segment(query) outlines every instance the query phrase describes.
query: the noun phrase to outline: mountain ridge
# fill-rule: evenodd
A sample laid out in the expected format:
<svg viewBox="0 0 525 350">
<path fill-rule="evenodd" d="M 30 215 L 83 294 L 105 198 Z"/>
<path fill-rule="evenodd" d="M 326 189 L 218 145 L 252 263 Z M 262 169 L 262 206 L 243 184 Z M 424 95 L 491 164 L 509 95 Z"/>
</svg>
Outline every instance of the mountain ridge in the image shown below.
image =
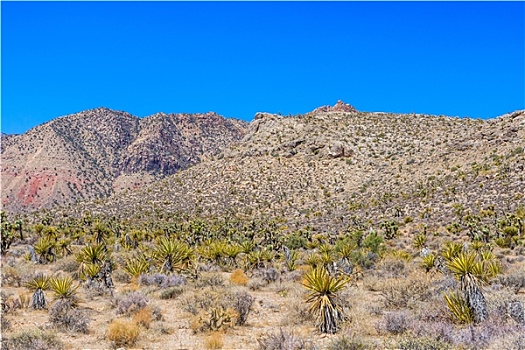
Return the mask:
<svg viewBox="0 0 525 350">
<path fill-rule="evenodd" d="M 107 196 L 125 187 L 134 187 L 175 172 L 199 161 L 201 157 L 217 152 L 221 148 L 241 138 L 247 123 L 239 120 L 226 119 L 215 113 L 189 114 L 170 114 L 160 113 L 149 117 L 139 118 L 128 113 L 101 107 L 59 117 L 35 127 L 21 135 L 2 135 L 2 209 L 15 212 L 30 211 L 70 203 L 80 199 L 91 199 Z M 154 145 L 164 144 L 163 152 L 151 161 L 152 155 L 139 145 L 144 138 Z M 199 132 L 200 139 L 192 138 L 190 134 Z M 182 137 L 190 142 L 179 142 Z"/>
</svg>

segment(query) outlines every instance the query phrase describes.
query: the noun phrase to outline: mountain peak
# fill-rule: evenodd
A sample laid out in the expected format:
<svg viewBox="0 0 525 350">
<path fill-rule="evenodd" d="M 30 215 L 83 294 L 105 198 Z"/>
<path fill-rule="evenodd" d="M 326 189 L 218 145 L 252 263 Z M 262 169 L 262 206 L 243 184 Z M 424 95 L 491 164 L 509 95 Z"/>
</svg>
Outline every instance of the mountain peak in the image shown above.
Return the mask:
<svg viewBox="0 0 525 350">
<path fill-rule="evenodd" d="M 336 104 L 332 106 L 327 105 L 319 107 L 315 109 L 310 113 L 314 114 L 316 113 L 337 112 L 355 112 L 357 111 L 354 107 L 349 104 L 346 103 L 341 100 L 338 100 Z"/>
</svg>

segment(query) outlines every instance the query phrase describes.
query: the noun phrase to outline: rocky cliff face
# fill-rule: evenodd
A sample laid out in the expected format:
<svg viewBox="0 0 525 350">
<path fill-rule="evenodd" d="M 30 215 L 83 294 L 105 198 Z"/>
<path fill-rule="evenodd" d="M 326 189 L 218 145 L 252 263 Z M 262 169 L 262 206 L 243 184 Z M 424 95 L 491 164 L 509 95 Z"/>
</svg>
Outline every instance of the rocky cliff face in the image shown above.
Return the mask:
<svg viewBox="0 0 525 350">
<path fill-rule="evenodd" d="M 105 108 L 98 108 L 55 119 L 36 127 L 21 135 L 1 135 L 2 173 L 2 208 L 8 211 L 27 211 L 96 198 L 108 196 L 118 190 L 139 187 L 148 182 L 176 172 L 193 164 L 242 138 L 248 124 L 244 122 L 226 119 L 214 113 L 198 114 L 158 114 L 141 119 L 124 112 L 115 111 Z"/>
</svg>

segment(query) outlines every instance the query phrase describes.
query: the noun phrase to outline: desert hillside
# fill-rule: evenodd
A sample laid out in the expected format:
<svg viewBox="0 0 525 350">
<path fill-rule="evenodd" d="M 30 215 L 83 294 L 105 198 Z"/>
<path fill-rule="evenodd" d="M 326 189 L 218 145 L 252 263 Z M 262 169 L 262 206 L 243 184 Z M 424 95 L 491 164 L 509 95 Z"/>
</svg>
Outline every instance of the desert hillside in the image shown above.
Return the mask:
<svg viewBox="0 0 525 350">
<path fill-rule="evenodd" d="M 153 218 L 171 213 L 181 213 L 214 216 L 232 215 L 244 218 L 279 218 L 296 228 L 310 226 L 326 231 L 336 231 L 357 223 L 364 226 L 389 220 L 419 222 L 436 229 L 461 220 L 464 215 L 490 212 L 497 216 L 514 211 L 525 202 L 525 152 L 525 112 L 519 111 L 489 120 L 462 119 L 443 116 L 359 112 L 340 101 L 335 107 L 323 107 L 305 115 L 286 117 L 264 113 L 257 114 L 246 135 L 240 142 L 196 165 L 137 190 L 119 193 L 104 201 L 82 204 L 82 209 L 109 216 Z"/>
<path fill-rule="evenodd" d="M 214 113 L 198 114 L 157 114 L 141 119 L 124 112 L 115 111 L 105 108 L 98 108 L 55 119 L 36 127 L 21 135 L 2 135 L 2 204 L 5 211 L 12 212 L 27 212 L 74 202 L 78 200 L 87 200 L 106 197 L 124 188 L 133 188 L 174 173 L 198 162 L 202 159 L 235 142 L 244 136 L 247 123 L 239 120 L 227 119 Z"/>
</svg>

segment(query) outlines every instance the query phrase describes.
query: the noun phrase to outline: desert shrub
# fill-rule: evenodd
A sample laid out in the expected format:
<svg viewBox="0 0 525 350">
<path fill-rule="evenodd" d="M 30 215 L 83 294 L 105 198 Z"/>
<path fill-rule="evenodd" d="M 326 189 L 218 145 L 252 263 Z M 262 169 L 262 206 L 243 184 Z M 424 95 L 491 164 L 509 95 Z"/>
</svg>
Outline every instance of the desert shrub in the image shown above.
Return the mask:
<svg viewBox="0 0 525 350">
<path fill-rule="evenodd" d="M 184 291 L 185 290 L 179 287 L 171 287 L 162 290 L 159 295 L 160 299 L 173 299 L 177 297 L 183 293 Z"/>
<path fill-rule="evenodd" d="M 113 272 L 113 276 L 116 281 L 122 283 L 130 283 L 132 278 L 131 277 L 128 273 L 124 272 L 122 269 L 118 269 Z"/>
<path fill-rule="evenodd" d="M 142 309 L 141 309 L 132 314 L 132 320 L 138 325 L 142 326 L 148 330 L 152 321 L 153 313 L 152 315 L 152 310 L 147 307 Z"/>
<path fill-rule="evenodd" d="M 1 309 L 2 315 L 16 312 L 16 310 L 21 309 L 23 306 L 21 299 L 16 297 L 11 294 L 5 294 L 2 290 L 1 295 Z"/>
<path fill-rule="evenodd" d="M 144 274 L 140 275 L 139 280 L 139 285 L 150 286 L 156 286 L 162 288 L 176 287 L 185 285 L 186 279 L 179 275 L 169 275 L 156 273 L 154 274 Z"/>
<path fill-rule="evenodd" d="M 117 301 L 117 306 L 116 311 L 117 315 L 129 315 L 147 306 L 149 300 L 140 292 L 131 292 L 123 297 Z"/>
<path fill-rule="evenodd" d="M 6 315 L 1 315 L 0 318 L 1 323 L 0 328 L 4 332 L 11 329 L 11 322 L 4 316 Z"/>
<path fill-rule="evenodd" d="M 260 278 L 260 279 L 268 284 L 276 281 L 279 279 L 280 275 L 277 269 L 271 267 L 269 268 L 256 270 L 254 274 L 254 277 Z"/>
<path fill-rule="evenodd" d="M 200 331 L 213 331 L 224 330 L 230 327 L 235 323 L 235 319 L 237 315 L 233 309 L 229 308 L 225 309 L 221 306 L 210 308 L 209 312 L 202 311 L 197 315 L 190 320 L 190 328 L 196 333 Z"/>
<path fill-rule="evenodd" d="M 64 258 L 58 261 L 56 267 L 55 266 L 55 271 L 61 271 L 73 274 L 74 273 L 78 272 L 79 266 L 80 268 L 80 264 L 78 261 L 77 262 L 73 256 L 65 258 Z"/>
<path fill-rule="evenodd" d="M 302 232 L 296 232 L 298 233 L 293 233 L 288 235 L 283 238 L 283 245 L 287 247 L 291 250 L 295 250 L 301 248 L 306 248 L 307 243 L 307 239 L 300 233 Z"/>
<path fill-rule="evenodd" d="M 242 269 L 237 269 L 232 272 L 230 276 L 230 282 L 237 285 L 246 286 L 248 282 L 248 278 Z"/>
<path fill-rule="evenodd" d="M 212 308 L 216 308 L 220 306 L 226 308 L 228 307 L 228 303 L 230 303 L 231 296 L 226 290 L 207 287 L 200 290 L 194 293 L 189 293 L 185 295 L 181 298 L 181 306 L 184 311 L 192 313 L 193 315 L 197 315 L 201 311 L 203 310 L 207 312 Z"/>
<path fill-rule="evenodd" d="M 379 333 L 387 332 L 387 333 L 396 335 L 398 334 L 402 334 L 408 330 L 409 326 L 409 322 L 405 313 L 401 312 L 391 312 L 389 313 L 385 313 L 380 321 L 376 326 Z"/>
<path fill-rule="evenodd" d="M 20 287 L 22 284 L 22 276 L 17 268 L 9 266 L 3 266 L 2 269 L 2 285 L 5 286 Z"/>
<path fill-rule="evenodd" d="M 9 336 L 5 343 L 1 344 L 3 349 L 5 344 L 5 349 L 14 350 L 32 350 L 36 349 L 43 350 L 59 350 L 64 349 L 64 346 L 60 339 L 53 332 L 45 332 L 38 329 L 31 329 L 15 333 Z"/>
<path fill-rule="evenodd" d="M 298 295 L 289 303 L 286 314 L 285 314 L 281 323 L 284 325 L 290 325 L 288 324 L 298 325 L 311 323 L 314 319 L 313 315 L 309 311 L 304 302 L 301 301 L 302 297 Z"/>
<path fill-rule="evenodd" d="M 127 346 L 133 346 L 137 340 L 140 334 L 140 330 L 138 326 L 135 322 L 127 320 L 120 319 L 116 319 L 109 324 L 106 336 L 108 340 L 112 342 L 116 347 Z"/>
<path fill-rule="evenodd" d="M 412 307 L 416 301 L 423 301 L 429 298 L 431 294 L 428 284 L 424 280 L 416 279 L 408 279 L 400 280 L 396 279 L 389 282 L 385 282 L 385 284 L 381 291 L 381 295 L 384 299 L 384 306 L 387 308 L 401 308 Z"/>
<path fill-rule="evenodd" d="M 72 301 L 67 299 L 60 299 L 50 308 L 49 313 L 49 318 L 51 323 L 67 330 L 82 333 L 87 333 L 88 331 L 89 318 L 85 313 L 75 308 Z"/>
<path fill-rule="evenodd" d="M 232 304 L 233 309 L 237 312 L 238 315 L 236 324 L 241 326 L 245 324 L 249 313 L 250 313 L 254 299 L 251 295 L 246 292 L 243 291 L 235 293 L 234 298 Z"/>
<path fill-rule="evenodd" d="M 268 284 L 261 279 L 259 278 L 251 278 L 247 284 L 247 286 L 250 290 L 255 291 L 259 290 L 264 287 Z"/>
<path fill-rule="evenodd" d="M 200 277 L 196 282 L 196 287 L 198 288 L 202 288 L 207 286 L 214 287 L 220 287 L 224 286 L 224 280 L 220 274 L 218 273 L 203 273 Z"/>
<path fill-rule="evenodd" d="M 259 346 L 259 350 L 304 350 L 313 348 L 310 343 L 300 338 L 292 333 L 285 332 L 280 328 L 279 332 L 273 333 L 268 333 L 260 338 L 258 340 Z"/>
<path fill-rule="evenodd" d="M 397 348 L 403 350 L 444 350 L 451 349 L 450 345 L 441 341 L 430 338 L 407 338 L 402 340 L 397 344 Z"/>
<path fill-rule="evenodd" d="M 406 277 L 407 275 L 407 263 L 404 259 L 397 257 L 389 256 L 381 261 L 377 266 L 380 276 L 393 278 Z"/>
<path fill-rule="evenodd" d="M 520 271 L 512 274 L 501 276 L 499 276 L 498 281 L 501 284 L 506 287 L 510 288 L 517 294 L 521 291 L 519 290 L 525 289 L 525 272 Z"/>
<path fill-rule="evenodd" d="M 358 338 L 354 337 L 349 337 L 342 335 L 331 342 L 325 350 L 362 350 L 370 348 Z"/>
<path fill-rule="evenodd" d="M 213 350 L 216 349 L 222 349 L 224 345 L 222 333 L 218 332 L 213 332 L 206 338 L 205 343 L 206 350 L 207 349 Z"/>
</svg>

